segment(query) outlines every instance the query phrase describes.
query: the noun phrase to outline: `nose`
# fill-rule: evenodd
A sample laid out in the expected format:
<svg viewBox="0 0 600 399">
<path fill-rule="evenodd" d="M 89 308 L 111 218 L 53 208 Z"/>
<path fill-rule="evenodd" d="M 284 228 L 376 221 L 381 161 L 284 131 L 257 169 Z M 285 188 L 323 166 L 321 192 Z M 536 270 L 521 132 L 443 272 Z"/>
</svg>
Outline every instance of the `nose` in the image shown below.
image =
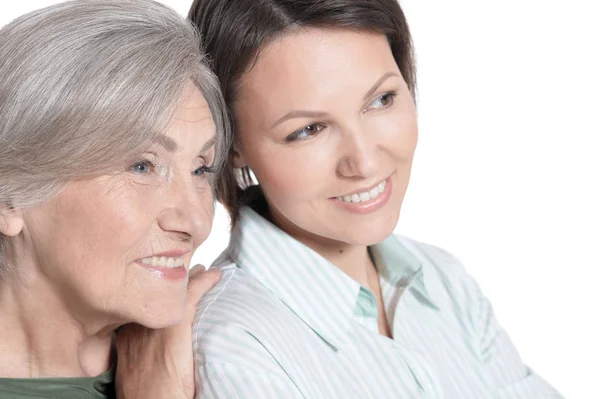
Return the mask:
<svg viewBox="0 0 600 399">
<path fill-rule="evenodd" d="M 179 177 L 170 182 L 165 190 L 164 203 L 164 208 L 158 219 L 158 224 L 161 229 L 176 239 L 183 240 L 191 240 L 196 247 L 207 238 L 212 226 L 213 210 L 214 203 L 212 191 L 207 183 L 201 187 L 190 178 L 185 178 Z"/>
<path fill-rule="evenodd" d="M 342 156 L 338 164 L 338 173 L 344 177 L 353 177 L 366 178 L 374 176 L 377 173 L 379 164 L 379 151 L 375 135 L 371 135 L 363 128 L 358 127 L 351 130 L 348 129 L 342 136 Z"/>
</svg>

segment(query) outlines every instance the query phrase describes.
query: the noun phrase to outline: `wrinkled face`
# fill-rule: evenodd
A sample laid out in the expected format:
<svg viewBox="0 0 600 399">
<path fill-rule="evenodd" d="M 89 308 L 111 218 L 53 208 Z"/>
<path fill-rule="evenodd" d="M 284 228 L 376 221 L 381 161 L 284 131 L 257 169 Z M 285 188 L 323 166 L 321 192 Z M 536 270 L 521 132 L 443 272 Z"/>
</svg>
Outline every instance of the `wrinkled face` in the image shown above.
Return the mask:
<svg viewBox="0 0 600 399">
<path fill-rule="evenodd" d="M 213 213 L 213 199 L 207 176 L 215 156 L 214 142 L 215 128 L 208 105 L 198 90 L 191 83 L 187 88 L 170 125 L 154 144 L 136 158 L 121 172 L 86 180 L 70 182 L 62 192 L 48 202 L 28 210 L 24 215 L 23 237 L 36 268 L 34 272 L 42 274 L 59 293 L 74 313 L 91 317 L 137 323 L 151 327 L 164 327 L 177 322 L 183 314 L 191 256 L 195 248 L 205 240 L 210 231 Z"/>
<path fill-rule="evenodd" d="M 416 113 L 412 97 L 394 59 L 385 36 L 348 30 L 329 30 L 310 28 L 290 33 L 271 43 L 262 50 L 255 66 L 241 78 L 238 99 L 233 107 L 238 128 L 236 166 L 248 165 L 257 178 L 269 203 L 273 218 L 279 226 L 294 236 L 311 240 L 322 238 L 350 244 L 370 245 L 381 241 L 391 234 L 396 224 L 408 182 L 417 139 Z"/>
</svg>

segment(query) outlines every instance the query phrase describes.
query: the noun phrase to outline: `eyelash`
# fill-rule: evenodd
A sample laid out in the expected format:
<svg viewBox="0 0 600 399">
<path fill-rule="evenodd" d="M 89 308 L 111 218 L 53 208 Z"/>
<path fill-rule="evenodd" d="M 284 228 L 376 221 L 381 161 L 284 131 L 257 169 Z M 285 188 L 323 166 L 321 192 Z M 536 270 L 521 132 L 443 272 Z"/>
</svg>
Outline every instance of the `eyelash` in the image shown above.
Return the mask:
<svg viewBox="0 0 600 399">
<path fill-rule="evenodd" d="M 148 160 L 145 160 L 137 162 L 131 166 L 131 169 L 134 173 L 143 174 L 145 173 L 140 171 L 136 170 L 137 167 L 142 166 L 146 166 L 150 168 L 150 169 L 154 169 L 155 168 L 155 164 L 152 161 Z"/>
<path fill-rule="evenodd" d="M 306 140 L 318 134 L 322 130 L 327 126 L 321 123 L 314 123 L 306 126 L 294 132 L 285 138 L 285 142 L 289 143 L 301 140 Z M 384 109 L 389 107 L 393 105 L 394 101 L 397 96 L 397 92 L 393 91 L 385 93 L 375 99 L 370 103 L 368 107 L 363 110 L 363 112 L 368 111 L 370 106 L 376 101 L 381 100 L 385 98 L 389 98 L 390 103 L 385 105 L 379 109 Z M 305 138 L 300 138 L 301 134 L 305 131 L 315 129 L 313 128 L 317 128 L 314 133 Z"/>
<path fill-rule="evenodd" d="M 194 175 L 200 177 L 201 177 L 205 175 L 206 174 L 213 174 L 217 172 L 217 169 L 213 166 L 201 166 L 201 167 L 197 169 L 192 173 L 194 173 L 199 170 L 201 170 L 202 173 L 198 175 Z"/>
<path fill-rule="evenodd" d="M 369 106 L 375 102 L 379 100 L 381 100 L 385 98 L 389 98 L 390 103 L 381 108 L 387 108 L 393 104 L 397 96 L 397 92 L 393 91 L 392 91 L 385 93 L 378 97 L 369 104 Z M 369 108 L 368 107 L 362 112 L 366 112 Z"/>
<path fill-rule="evenodd" d="M 317 134 L 326 127 L 324 124 L 319 123 L 315 123 L 306 126 L 301 129 L 298 130 L 286 137 L 285 141 L 289 143 L 290 142 L 292 142 L 300 140 L 305 140 Z M 316 128 L 315 132 L 308 137 L 306 138 L 300 138 L 300 135 L 305 131 L 314 129 Z"/>
<path fill-rule="evenodd" d="M 192 172 L 193 176 L 202 177 L 206 174 L 211 174 L 216 173 L 217 169 L 213 166 L 207 166 L 203 165 Z M 136 171 L 135 167 L 142 166 L 146 166 L 150 169 L 154 169 L 156 167 L 155 163 L 149 160 L 144 160 L 133 164 L 131 168 L 134 173 L 142 174 L 146 174 L 146 172 L 142 172 Z M 200 174 L 196 174 L 199 170 Z"/>
</svg>

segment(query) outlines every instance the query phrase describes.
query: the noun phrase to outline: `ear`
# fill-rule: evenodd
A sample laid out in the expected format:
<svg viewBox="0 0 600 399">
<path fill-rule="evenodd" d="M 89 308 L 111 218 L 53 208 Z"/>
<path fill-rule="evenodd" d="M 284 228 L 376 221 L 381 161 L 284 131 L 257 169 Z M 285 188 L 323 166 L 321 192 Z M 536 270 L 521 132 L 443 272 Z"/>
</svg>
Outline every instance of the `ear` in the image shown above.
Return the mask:
<svg viewBox="0 0 600 399">
<path fill-rule="evenodd" d="M 233 157 L 233 164 L 235 168 L 243 168 L 243 167 L 247 166 L 247 164 L 244 157 L 237 144 L 235 146 L 234 144 Z"/>
<path fill-rule="evenodd" d="M 19 234 L 22 230 L 24 225 L 24 221 L 21 209 L 15 209 L 5 204 L 0 204 L 0 234 L 7 236 L 15 236 Z"/>
</svg>

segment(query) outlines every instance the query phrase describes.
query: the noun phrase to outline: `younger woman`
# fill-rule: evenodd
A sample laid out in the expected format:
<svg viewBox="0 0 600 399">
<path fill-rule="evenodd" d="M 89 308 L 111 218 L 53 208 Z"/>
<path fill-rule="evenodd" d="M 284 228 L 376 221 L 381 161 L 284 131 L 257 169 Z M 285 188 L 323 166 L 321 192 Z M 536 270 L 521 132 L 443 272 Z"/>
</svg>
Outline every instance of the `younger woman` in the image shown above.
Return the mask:
<svg viewBox="0 0 600 399">
<path fill-rule="evenodd" d="M 205 398 L 453 398 L 560 398 L 555 390 L 523 364 L 510 339 L 496 321 L 489 302 L 455 257 L 441 249 L 393 235 L 410 175 L 417 138 L 415 103 L 415 71 L 410 34 L 403 12 L 396 0 L 196 0 L 189 15 L 200 29 L 235 125 L 235 145 L 228 160 L 229 178 L 219 183 L 220 200 L 229 208 L 234 224 L 230 245 L 216 263 L 223 276 L 216 288 L 203 299 L 196 316 L 195 341 L 197 374 Z M 260 185 L 245 190 L 252 170 Z M 238 189 L 235 170 L 242 169 L 245 183 Z"/>
</svg>

